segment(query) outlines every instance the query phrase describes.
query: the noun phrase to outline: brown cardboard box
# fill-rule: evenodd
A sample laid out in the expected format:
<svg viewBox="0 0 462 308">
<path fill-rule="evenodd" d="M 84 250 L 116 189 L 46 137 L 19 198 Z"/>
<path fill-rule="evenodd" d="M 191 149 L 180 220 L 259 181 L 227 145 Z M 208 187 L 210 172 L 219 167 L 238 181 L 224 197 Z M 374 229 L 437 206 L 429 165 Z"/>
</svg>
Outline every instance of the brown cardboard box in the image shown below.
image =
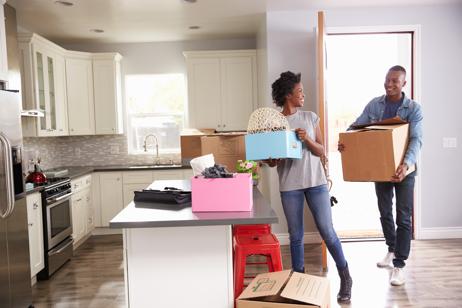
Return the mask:
<svg viewBox="0 0 462 308">
<path fill-rule="evenodd" d="M 187 129 L 183 130 L 180 139 L 182 165 L 189 165 L 192 158 L 212 153 L 214 156 L 215 162 L 226 166 L 229 171 L 236 172 L 235 165 L 238 159 L 245 160 L 245 143 L 244 139 L 245 133 L 240 132 L 222 133 L 214 133 L 214 130 L 207 130 L 203 129 L 199 130 L 195 129 Z"/>
<path fill-rule="evenodd" d="M 296 308 L 319 307 L 326 308 L 330 306 L 330 286 L 327 278 L 294 272 L 291 274 L 290 270 L 274 272 L 257 275 L 242 293 L 236 301 L 237 308 Z"/>
<path fill-rule="evenodd" d="M 366 126 L 359 127 L 355 130 L 340 133 L 339 138 L 339 142 L 344 144 L 345 150 L 341 152 L 343 175 L 344 181 L 363 182 L 386 182 L 390 181 L 398 166 L 402 163 L 408 143 L 408 137 L 409 125 L 405 122 L 398 118 L 394 118 Z M 408 174 L 415 170 L 415 166 L 409 166 Z"/>
<path fill-rule="evenodd" d="M 237 160 L 245 160 L 245 140 L 244 138 L 245 134 L 241 133 L 222 133 L 206 136 L 201 136 L 201 154 L 204 155 L 212 153 L 214 155 L 215 163 L 220 164 L 226 166 L 227 169 L 232 172 L 236 171 L 235 167 Z"/>
</svg>

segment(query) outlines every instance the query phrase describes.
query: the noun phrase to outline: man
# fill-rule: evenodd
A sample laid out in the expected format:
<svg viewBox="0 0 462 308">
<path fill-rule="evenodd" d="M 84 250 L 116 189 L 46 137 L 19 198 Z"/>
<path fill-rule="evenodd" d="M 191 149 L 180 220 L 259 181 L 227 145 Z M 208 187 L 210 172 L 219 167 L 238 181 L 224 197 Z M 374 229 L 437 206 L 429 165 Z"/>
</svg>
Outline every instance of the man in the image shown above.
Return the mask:
<svg viewBox="0 0 462 308">
<path fill-rule="evenodd" d="M 402 90 L 406 83 L 406 70 L 401 66 L 396 65 L 390 68 L 387 73 L 384 85 L 386 95 L 375 98 L 368 103 L 362 113 L 351 126 L 371 123 L 376 122 L 397 116 L 409 123 L 409 141 L 403 162 L 398 167 L 394 176 L 387 182 L 376 182 L 375 186 L 381 223 L 388 251 L 384 259 L 377 263 L 377 267 L 388 267 L 392 261 L 394 266 L 390 280 L 391 285 L 396 286 L 404 285 L 405 281 L 403 270 L 410 251 L 411 235 L 411 218 L 412 214 L 415 171 L 406 176 L 407 169 L 415 164 L 422 144 L 422 114 L 420 105 L 406 96 Z M 393 187 L 396 194 L 396 230 L 393 216 Z M 348 151 L 343 144 L 339 143 L 338 151 Z"/>
</svg>

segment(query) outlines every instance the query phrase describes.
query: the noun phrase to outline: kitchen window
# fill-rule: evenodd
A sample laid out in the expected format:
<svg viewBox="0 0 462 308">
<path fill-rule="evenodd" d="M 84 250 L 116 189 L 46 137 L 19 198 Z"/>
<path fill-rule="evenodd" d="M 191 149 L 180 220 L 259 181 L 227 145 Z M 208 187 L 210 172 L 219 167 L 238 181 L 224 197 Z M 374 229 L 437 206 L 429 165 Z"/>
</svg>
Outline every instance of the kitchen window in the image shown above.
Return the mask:
<svg viewBox="0 0 462 308">
<path fill-rule="evenodd" d="M 159 148 L 159 153 L 163 154 L 174 153 L 180 153 L 180 132 L 183 127 L 185 110 L 186 94 L 185 78 L 184 74 L 155 74 L 151 75 L 126 75 L 125 86 L 128 121 L 128 150 L 130 154 L 152 154 L 155 149 L 155 143 L 154 138 L 149 138 L 147 143 L 148 147 L 148 151 L 144 152 L 144 140 L 147 135 L 152 134 L 157 137 Z"/>
</svg>

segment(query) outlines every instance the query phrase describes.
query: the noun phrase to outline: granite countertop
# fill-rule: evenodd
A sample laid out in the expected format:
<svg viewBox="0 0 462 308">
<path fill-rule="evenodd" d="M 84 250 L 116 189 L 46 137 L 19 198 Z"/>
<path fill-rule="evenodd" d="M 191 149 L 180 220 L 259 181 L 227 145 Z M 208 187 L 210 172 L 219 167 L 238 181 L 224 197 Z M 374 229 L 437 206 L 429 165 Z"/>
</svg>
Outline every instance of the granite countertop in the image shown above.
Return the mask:
<svg viewBox="0 0 462 308">
<path fill-rule="evenodd" d="M 163 209 L 143 208 L 135 207 L 135 203 L 132 202 L 112 219 L 110 223 L 110 228 L 140 228 L 163 227 L 196 226 L 243 224 L 272 224 L 278 222 L 278 217 L 268 202 L 257 188 L 254 186 L 253 195 L 253 207 L 252 211 L 246 212 L 192 212 L 191 207 L 169 210 Z M 162 181 L 156 181 L 150 186 L 151 188 L 162 187 L 175 187 L 179 188 L 189 186 L 190 180 L 164 180 Z"/>
<path fill-rule="evenodd" d="M 171 165 L 118 165 L 96 166 L 66 166 L 55 169 L 64 169 L 68 170 L 68 174 L 64 175 L 73 179 L 78 178 L 78 177 L 95 172 L 108 171 L 106 172 L 115 171 L 132 171 L 155 170 L 161 170 L 190 169 L 190 166 L 185 166 L 177 164 Z"/>
</svg>

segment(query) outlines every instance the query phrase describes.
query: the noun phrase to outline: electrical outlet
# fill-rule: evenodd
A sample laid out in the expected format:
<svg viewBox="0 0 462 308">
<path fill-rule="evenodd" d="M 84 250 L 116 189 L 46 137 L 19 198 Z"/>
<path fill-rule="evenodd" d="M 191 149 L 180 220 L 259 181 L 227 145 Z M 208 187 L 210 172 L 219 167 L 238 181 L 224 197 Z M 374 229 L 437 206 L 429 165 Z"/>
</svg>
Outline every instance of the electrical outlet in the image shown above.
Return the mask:
<svg viewBox="0 0 462 308">
<path fill-rule="evenodd" d="M 110 148 L 110 153 L 113 154 L 119 154 L 119 146 L 117 145 L 112 145 Z"/>
<path fill-rule="evenodd" d="M 455 137 L 443 137 L 443 148 L 457 148 L 457 138 Z"/>
</svg>

